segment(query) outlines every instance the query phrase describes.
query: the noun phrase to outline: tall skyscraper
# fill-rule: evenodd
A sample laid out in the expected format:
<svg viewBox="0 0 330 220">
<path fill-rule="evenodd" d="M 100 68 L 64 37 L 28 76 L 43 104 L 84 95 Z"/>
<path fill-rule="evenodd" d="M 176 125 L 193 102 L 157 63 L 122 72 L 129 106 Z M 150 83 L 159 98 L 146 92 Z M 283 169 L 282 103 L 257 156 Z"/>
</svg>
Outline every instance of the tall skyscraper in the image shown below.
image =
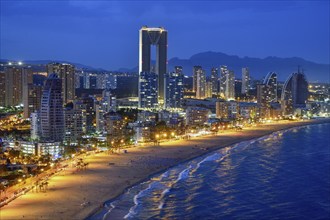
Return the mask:
<svg viewBox="0 0 330 220">
<path fill-rule="evenodd" d="M 277 74 L 274 72 L 269 72 L 266 76 L 264 80 L 263 84 L 267 85 L 269 88 L 269 98 L 271 102 L 276 102 L 278 98 L 277 97 Z"/>
<path fill-rule="evenodd" d="M 206 96 L 206 78 L 205 71 L 203 69 L 199 69 L 197 72 L 196 81 L 196 98 L 199 99 L 204 99 Z"/>
<path fill-rule="evenodd" d="M 219 78 L 218 69 L 213 67 L 211 70 L 211 75 L 212 91 L 212 95 L 216 95 L 217 97 L 219 90 Z"/>
<path fill-rule="evenodd" d="M 64 135 L 64 117 L 63 110 L 62 87 L 62 79 L 56 74 L 50 74 L 46 80 L 44 85 L 41 103 L 40 115 L 41 131 L 41 139 L 44 141 L 63 141 Z"/>
<path fill-rule="evenodd" d="M 212 98 L 213 93 L 212 92 L 213 86 L 212 81 L 206 81 L 205 92 L 205 98 Z"/>
<path fill-rule="evenodd" d="M 242 67 L 242 82 L 241 93 L 244 94 L 248 94 L 248 93 L 250 86 L 250 78 L 249 69 L 248 67 L 244 67 L 243 69 Z"/>
<path fill-rule="evenodd" d="M 5 97 L 4 101 L 4 105 L 7 106 L 13 106 L 18 105 L 23 103 L 23 94 L 27 92 L 27 86 L 28 84 L 33 82 L 33 74 L 32 69 L 28 68 L 29 67 L 13 66 L 8 66 L 4 68 L 4 73 L 2 73 L 0 78 L 1 80 L 1 84 L 4 85 L 4 93 L 1 94 Z"/>
<path fill-rule="evenodd" d="M 5 80 L 5 73 L 3 69 L 0 69 L 0 106 L 5 106 L 6 93 Z"/>
<path fill-rule="evenodd" d="M 261 108 L 261 112 L 260 110 L 261 115 L 259 115 L 263 118 L 267 118 L 269 116 L 269 112 L 271 97 L 270 86 L 266 84 L 257 84 L 257 102 L 260 106 Z"/>
<path fill-rule="evenodd" d="M 201 66 L 194 66 L 193 69 L 193 91 L 196 92 L 197 92 L 197 76 L 200 71 L 203 71 Z"/>
<path fill-rule="evenodd" d="M 94 132 L 95 130 L 94 121 L 95 123 L 96 116 L 95 105 L 95 101 L 93 97 L 88 95 L 89 94 L 82 94 L 84 95 L 80 98 L 80 102 L 84 105 L 79 106 L 79 108 L 83 109 L 83 112 L 86 116 L 86 122 L 84 128 L 84 132 L 89 133 Z"/>
<path fill-rule="evenodd" d="M 306 78 L 304 74 L 298 71 L 298 73 L 294 73 L 289 76 L 285 83 L 283 87 L 281 96 L 282 106 L 284 113 L 284 114 L 288 115 L 289 114 L 293 114 L 293 110 L 297 108 L 302 108 L 306 107 L 306 103 L 308 96 L 308 83 Z"/>
<path fill-rule="evenodd" d="M 146 26 L 144 26 L 140 29 L 139 34 L 139 74 L 147 72 L 152 72 L 151 59 L 151 45 L 156 45 L 156 63 L 155 72 L 157 76 L 158 82 L 157 80 L 158 85 L 157 86 L 159 98 L 160 103 L 164 101 L 164 77 L 167 72 L 167 30 L 161 27 L 157 28 L 149 28 Z"/>
<path fill-rule="evenodd" d="M 75 98 L 75 66 L 70 64 L 62 63 L 51 63 L 47 65 L 47 69 L 48 75 L 55 73 L 62 79 L 62 93 L 63 103 L 65 104 L 69 102 L 72 102 Z"/>
<path fill-rule="evenodd" d="M 225 84 L 225 98 L 228 100 L 235 99 L 235 80 L 234 71 L 230 70 L 228 70 L 225 79 L 226 79 Z"/>
<path fill-rule="evenodd" d="M 139 97 L 139 108 L 158 108 L 159 105 L 158 100 L 158 76 L 156 73 L 150 72 L 140 72 L 139 77 L 139 83 L 138 87 Z"/>
<path fill-rule="evenodd" d="M 175 66 L 175 71 L 170 73 L 166 74 L 165 81 L 165 108 L 181 108 L 182 106 L 183 92 L 184 92 L 183 81 L 184 77 L 181 66 Z"/>
<path fill-rule="evenodd" d="M 227 66 L 222 65 L 220 68 L 220 84 L 219 82 L 220 86 L 219 90 L 220 96 L 221 98 L 225 98 L 226 86 L 226 80 L 228 72 L 228 70 Z"/>
</svg>

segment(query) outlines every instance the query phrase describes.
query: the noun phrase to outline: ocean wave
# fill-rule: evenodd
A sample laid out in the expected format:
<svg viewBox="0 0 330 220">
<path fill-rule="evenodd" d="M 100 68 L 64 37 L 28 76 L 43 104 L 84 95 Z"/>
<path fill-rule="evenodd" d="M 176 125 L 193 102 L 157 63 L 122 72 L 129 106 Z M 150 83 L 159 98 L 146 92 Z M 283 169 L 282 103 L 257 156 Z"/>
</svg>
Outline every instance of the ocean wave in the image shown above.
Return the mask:
<svg viewBox="0 0 330 220">
<path fill-rule="evenodd" d="M 124 217 L 124 219 L 127 219 L 132 217 L 137 214 L 137 210 L 136 212 L 137 207 L 141 204 L 140 199 L 147 195 L 149 191 L 150 191 L 155 187 L 157 182 L 151 182 L 146 189 L 145 189 L 141 191 L 133 197 L 134 206 L 132 206 L 129 210 L 129 211 Z"/>
<path fill-rule="evenodd" d="M 209 161 L 215 161 L 220 159 L 223 155 L 224 154 L 221 154 L 217 152 L 218 153 L 211 154 L 213 155 L 208 156 L 198 163 L 197 164 L 195 171 L 199 169 L 202 163 Z"/>
</svg>

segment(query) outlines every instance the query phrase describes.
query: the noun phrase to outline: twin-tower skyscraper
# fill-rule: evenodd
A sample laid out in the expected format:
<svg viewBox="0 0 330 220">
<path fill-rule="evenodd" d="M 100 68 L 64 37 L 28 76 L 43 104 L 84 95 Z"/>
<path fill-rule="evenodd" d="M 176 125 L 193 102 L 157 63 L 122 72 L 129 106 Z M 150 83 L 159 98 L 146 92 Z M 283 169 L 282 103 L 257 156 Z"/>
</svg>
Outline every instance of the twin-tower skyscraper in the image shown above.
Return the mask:
<svg viewBox="0 0 330 220">
<path fill-rule="evenodd" d="M 150 107 L 151 108 L 156 107 L 155 103 L 149 103 L 154 101 L 155 99 L 149 98 L 154 95 L 159 96 L 155 98 L 158 99 L 158 106 L 164 102 L 164 79 L 167 72 L 167 49 L 168 45 L 167 32 L 163 27 L 155 28 L 151 28 L 144 25 L 139 31 L 139 107 L 142 108 Z M 152 55 L 151 50 L 151 46 L 156 46 L 156 62 L 154 67 L 151 61 Z M 157 88 L 150 88 L 148 81 L 152 78 L 156 78 L 157 82 L 156 84 Z"/>
</svg>

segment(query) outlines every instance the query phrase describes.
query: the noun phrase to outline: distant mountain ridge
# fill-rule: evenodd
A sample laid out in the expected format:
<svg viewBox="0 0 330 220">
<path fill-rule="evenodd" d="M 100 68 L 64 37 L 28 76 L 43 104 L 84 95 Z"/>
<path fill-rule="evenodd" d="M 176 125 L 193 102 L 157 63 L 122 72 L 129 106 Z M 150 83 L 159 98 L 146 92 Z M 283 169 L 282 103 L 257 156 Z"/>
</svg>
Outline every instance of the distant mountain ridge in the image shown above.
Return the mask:
<svg viewBox="0 0 330 220">
<path fill-rule="evenodd" d="M 184 74 L 190 76 L 192 75 L 192 70 L 193 66 L 198 65 L 202 66 L 206 71 L 207 76 L 210 76 L 211 68 L 214 67 L 219 67 L 222 65 L 226 65 L 230 70 L 234 70 L 235 74 L 235 78 L 241 78 L 241 71 L 242 67 L 249 67 L 251 77 L 256 80 L 261 79 L 266 76 L 267 73 L 272 71 L 278 73 L 278 79 L 282 81 L 286 80 L 289 75 L 294 72 L 297 72 L 299 65 L 307 77 L 307 80 L 311 82 L 325 82 L 330 83 L 330 64 L 321 64 L 305 60 L 305 59 L 297 57 L 287 58 L 282 58 L 271 56 L 264 58 L 241 57 L 234 55 L 228 55 L 224 53 L 208 51 L 209 52 L 203 52 L 193 55 L 188 59 L 182 59 L 175 57 L 168 60 L 168 71 L 173 71 L 175 66 L 182 66 Z M 76 67 L 91 71 L 108 71 L 102 68 L 96 68 L 82 64 L 65 61 L 55 60 L 27 60 L 22 62 L 34 65 L 44 65 L 51 62 L 63 62 L 70 63 L 76 66 Z M 111 71 L 128 72 L 138 72 L 138 68 L 137 66 L 133 68 L 121 68 L 117 70 L 113 70 Z M 8 59 L 0 59 L 0 62 L 8 62 Z"/>
</svg>

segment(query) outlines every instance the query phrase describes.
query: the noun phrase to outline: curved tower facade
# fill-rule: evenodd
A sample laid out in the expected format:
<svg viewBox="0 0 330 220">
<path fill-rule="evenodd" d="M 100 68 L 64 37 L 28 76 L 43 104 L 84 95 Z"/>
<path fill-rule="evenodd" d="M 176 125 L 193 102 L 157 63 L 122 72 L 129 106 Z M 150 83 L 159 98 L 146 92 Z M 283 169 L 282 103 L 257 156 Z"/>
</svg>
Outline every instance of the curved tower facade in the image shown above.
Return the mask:
<svg viewBox="0 0 330 220">
<path fill-rule="evenodd" d="M 269 101 L 272 102 L 276 102 L 278 100 L 277 93 L 277 74 L 274 72 L 269 72 L 266 76 L 264 80 L 263 84 L 267 85 L 269 90 Z"/>
<path fill-rule="evenodd" d="M 62 87 L 62 79 L 57 76 L 57 74 L 50 74 L 48 78 L 46 79 L 42 95 L 41 104 L 40 114 L 41 134 L 41 139 L 44 141 L 52 141 L 56 142 L 63 141 L 64 135 L 64 115 L 63 110 Z"/>
<path fill-rule="evenodd" d="M 306 78 L 304 74 L 299 72 L 291 74 L 284 84 L 281 96 L 281 99 L 284 106 L 284 113 L 287 114 L 292 114 L 294 109 L 297 108 L 302 108 L 306 107 L 306 103 L 308 96 L 308 83 Z"/>
</svg>

